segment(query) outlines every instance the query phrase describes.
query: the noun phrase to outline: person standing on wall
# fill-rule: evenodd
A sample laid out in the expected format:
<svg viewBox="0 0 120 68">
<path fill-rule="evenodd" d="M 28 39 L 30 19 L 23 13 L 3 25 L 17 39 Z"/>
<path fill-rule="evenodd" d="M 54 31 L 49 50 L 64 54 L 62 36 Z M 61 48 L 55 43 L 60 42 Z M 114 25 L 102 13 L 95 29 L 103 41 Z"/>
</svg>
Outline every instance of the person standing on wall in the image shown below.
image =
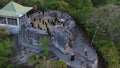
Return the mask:
<svg viewBox="0 0 120 68">
<path fill-rule="evenodd" d="M 84 54 L 87 58 L 88 55 L 88 52 L 86 48 L 84 50 Z"/>
</svg>

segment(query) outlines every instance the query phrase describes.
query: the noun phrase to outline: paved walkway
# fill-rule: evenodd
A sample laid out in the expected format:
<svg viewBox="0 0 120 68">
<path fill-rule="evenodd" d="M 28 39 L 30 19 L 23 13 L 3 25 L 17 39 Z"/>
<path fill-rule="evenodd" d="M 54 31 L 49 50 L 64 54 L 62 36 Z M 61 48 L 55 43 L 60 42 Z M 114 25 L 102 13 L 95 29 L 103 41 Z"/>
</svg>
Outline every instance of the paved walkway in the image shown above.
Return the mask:
<svg viewBox="0 0 120 68">
<path fill-rule="evenodd" d="M 70 61 L 70 55 L 63 54 L 58 48 L 52 45 L 49 49 L 53 52 L 62 60 L 68 65 L 72 67 L 73 68 L 89 68 L 87 67 L 92 68 L 97 68 L 95 67 L 91 67 L 93 63 L 97 58 L 97 55 L 93 48 L 89 47 L 88 45 L 83 42 L 83 38 L 82 34 L 80 30 L 78 31 L 77 29 L 77 36 L 74 42 L 73 46 L 73 50 L 75 53 L 77 57 L 76 57 L 75 61 Z M 84 52 L 84 49 L 86 48 L 88 52 L 88 56 L 86 57 L 83 52 Z M 80 58 L 83 58 L 84 59 L 84 63 L 82 64 L 81 65 Z M 96 66 L 98 65 L 93 65 Z"/>
<path fill-rule="evenodd" d="M 88 64 L 88 62 L 91 67 L 90 63 L 91 65 L 95 59 L 96 60 L 97 59 L 97 55 L 95 51 L 93 50 L 95 49 L 93 49 L 86 44 L 84 43 L 82 34 L 80 30 L 78 28 L 77 31 L 77 36 L 74 42 L 73 46 L 73 50 L 75 53 L 77 57 L 75 60 L 76 61 L 70 61 L 70 55 L 67 55 L 61 52 L 58 48 L 53 45 L 50 46 L 49 49 L 50 50 L 55 53 L 58 57 L 68 65 L 72 67 L 73 68 L 86 68 L 87 64 Z M 29 47 L 29 45 L 31 50 L 35 49 L 36 49 L 33 45 L 32 49 L 31 48 L 32 45 L 30 46 L 29 42 L 28 43 L 24 36 L 25 34 L 24 30 L 20 31 L 19 35 L 20 33 L 19 38 L 20 40 L 19 41 L 24 44 L 21 45 L 25 44 L 23 45 Z M 88 56 L 86 57 L 83 52 L 84 52 L 85 47 L 88 51 Z M 84 62 L 81 66 L 80 58 L 83 58 L 84 60 Z"/>
<path fill-rule="evenodd" d="M 53 46 L 49 47 L 49 50 L 53 52 L 63 61 L 68 65 L 74 68 L 81 68 L 81 63 L 80 62 L 76 60 L 74 61 L 70 61 L 70 56 L 68 55 L 63 54 L 57 47 Z"/>
<path fill-rule="evenodd" d="M 73 50 L 78 56 L 82 56 L 88 61 L 95 61 L 93 60 L 97 59 L 97 55 L 95 50 L 91 47 L 89 46 L 91 45 L 86 44 L 83 39 L 84 35 L 83 37 L 82 32 L 80 29 L 77 29 L 77 36 L 74 42 L 73 46 Z M 87 50 L 88 54 L 87 58 L 84 54 L 84 51 L 85 47 Z"/>
</svg>

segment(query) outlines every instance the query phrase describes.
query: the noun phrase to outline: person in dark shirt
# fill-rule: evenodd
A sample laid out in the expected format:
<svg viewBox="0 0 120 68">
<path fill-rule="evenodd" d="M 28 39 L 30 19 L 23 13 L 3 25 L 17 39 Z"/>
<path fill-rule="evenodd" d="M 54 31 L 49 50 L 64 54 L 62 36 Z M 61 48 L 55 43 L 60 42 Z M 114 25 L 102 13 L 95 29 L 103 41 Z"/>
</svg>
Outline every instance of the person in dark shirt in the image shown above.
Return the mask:
<svg viewBox="0 0 120 68">
<path fill-rule="evenodd" d="M 45 24 L 43 19 L 42 22 L 43 26 Z"/>
<path fill-rule="evenodd" d="M 85 56 L 88 56 L 88 52 L 86 48 L 85 47 L 84 52 Z"/>
<path fill-rule="evenodd" d="M 58 22 L 58 19 L 56 15 L 55 16 L 55 22 Z"/>
<path fill-rule="evenodd" d="M 33 22 L 30 23 L 32 27 L 34 27 Z"/>
<path fill-rule="evenodd" d="M 69 60 L 74 61 L 75 59 L 75 54 L 71 54 L 71 59 Z"/>
</svg>

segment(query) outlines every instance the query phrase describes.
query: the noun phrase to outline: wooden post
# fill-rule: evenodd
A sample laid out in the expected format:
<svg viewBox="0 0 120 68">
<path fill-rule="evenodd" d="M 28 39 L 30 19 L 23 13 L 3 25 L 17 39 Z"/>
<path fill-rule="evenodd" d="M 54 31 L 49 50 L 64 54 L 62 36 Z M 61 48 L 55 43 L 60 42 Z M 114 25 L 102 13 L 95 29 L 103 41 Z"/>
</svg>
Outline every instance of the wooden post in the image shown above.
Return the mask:
<svg viewBox="0 0 120 68">
<path fill-rule="evenodd" d="M 27 20 L 27 14 L 25 14 L 25 20 Z"/>
<path fill-rule="evenodd" d="M 8 26 L 8 18 L 6 16 L 6 23 Z"/>
<path fill-rule="evenodd" d="M 17 23 L 18 27 L 20 23 L 19 21 L 19 18 L 17 18 Z"/>
</svg>

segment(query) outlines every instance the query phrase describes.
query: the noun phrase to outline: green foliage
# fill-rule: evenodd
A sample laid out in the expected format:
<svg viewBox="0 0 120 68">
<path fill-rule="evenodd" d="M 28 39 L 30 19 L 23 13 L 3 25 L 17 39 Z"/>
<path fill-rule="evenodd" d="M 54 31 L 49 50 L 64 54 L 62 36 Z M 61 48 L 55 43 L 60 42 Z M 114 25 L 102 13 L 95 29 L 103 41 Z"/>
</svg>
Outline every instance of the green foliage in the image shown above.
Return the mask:
<svg viewBox="0 0 120 68">
<path fill-rule="evenodd" d="M 94 5 L 94 6 L 103 5 L 107 4 L 107 0 L 92 0 L 92 1 Z"/>
<path fill-rule="evenodd" d="M 67 66 L 64 62 L 60 60 L 55 61 L 45 60 L 47 61 L 43 61 L 35 66 L 35 68 L 67 68 Z"/>
<path fill-rule="evenodd" d="M 94 41 L 95 46 L 96 46 L 97 50 L 99 51 L 106 62 L 106 61 L 108 66 L 112 64 L 112 66 L 114 66 L 117 65 L 119 63 L 119 56 L 118 56 L 118 52 L 115 46 L 113 43 L 111 43 L 111 41 L 108 41 L 108 40 L 98 39 Z M 109 68 L 109 67 L 108 68 Z"/>
<path fill-rule="evenodd" d="M 15 67 L 11 64 L 10 64 L 6 67 L 9 68 L 13 68 Z"/>
<path fill-rule="evenodd" d="M 6 28 L 0 28 L 0 38 L 2 38 L 6 36 L 7 35 L 8 35 L 6 32 Z"/>
<path fill-rule="evenodd" d="M 48 48 L 48 46 L 50 42 L 49 37 L 43 36 L 45 37 L 41 37 L 40 40 L 40 46 L 43 48 Z"/>
<path fill-rule="evenodd" d="M 91 7 L 92 5 L 92 4 L 91 0 L 74 0 L 76 1 L 72 0 L 64 0 L 67 2 L 73 7 L 76 9 L 80 9 L 81 10 L 85 8 L 86 7 Z"/>
<path fill-rule="evenodd" d="M 8 0 L 1 0 L 0 3 L 0 8 L 1 8 L 8 3 Z"/>
<path fill-rule="evenodd" d="M 78 22 L 78 24 L 83 24 L 84 26 L 83 22 L 85 22 L 86 17 L 90 11 L 91 12 L 93 9 L 91 0 L 75 0 L 77 1 L 71 0 L 66 0 L 64 1 L 68 2 L 69 6 L 70 7 L 68 13 L 69 11 L 70 15 L 71 15 L 75 18 L 73 19 L 76 19 L 76 22 Z"/>
<path fill-rule="evenodd" d="M 110 64 L 109 63 L 108 68 L 120 68 L 120 64 Z"/>
<path fill-rule="evenodd" d="M 40 60 L 39 55 L 36 55 L 35 58 L 37 64 L 41 63 L 40 62 Z"/>
<path fill-rule="evenodd" d="M 97 33 L 95 39 L 94 44 L 97 49 L 98 52 L 102 54 L 101 55 L 107 63 L 108 67 L 109 68 L 114 68 L 114 66 L 119 65 L 119 57 L 118 53 L 120 53 L 120 51 L 119 46 L 120 46 L 118 41 L 119 41 L 120 34 L 119 32 L 120 24 L 119 24 L 120 22 L 117 20 L 120 20 L 120 14 L 118 10 L 119 10 L 118 6 L 112 5 L 106 5 L 108 6 L 101 7 L 95 10 L 91 13 L 88 16 L 85 23 L 86 30 L 90 35 L 91 37 L 96 29 L 97 31 Z"/>
<path fill-rule="evenodd" d="M 44 37 L 40 38 L 39 46 L 44 49 L 44 55 L 46 59 L 48 57 L 49 49 L 48 51 L 48 46 L 50 42 L 49 38 L 47 37 Z"/>
<path fill-rule="evenodd" d="M 62 62 L 64 61 L 59 60 L 57 61 L 56 61 L 54 66 L 57 65 L 57 67 L 55 68 L 59 67 L 60 68 L 67 68 L 66 64 L 64 63 Z"/>
<path fill-rule="evenodd" d="M 9 67 L 10 68 L 11 66 L 10 64 L 9 66 L 10 57 L 11 59 L 12 52 L 11 48 L 13 47 L 14 43 L 9 40 L 10 37 L 8 35 L 4 30 L 4 28 L 1 28 L 0 31 L 0 68 L 4 68 Z"/>
<path fill-rule="evenodd" d="M 30 63 L 34 63 L 35 61 L 36 64 L 40 64 L 41 62 L 42 57 L 41 59 L 39 55 L 37 55 L 33 54 L 29 56 L 29 61 Z"/>
<path fill-rule="evenodd" d="M 120 33 L 119 28 L 120 30 L 120 20 L 119 22 L 120 18 L 120 14 L 118 6 L 111 5 L 107 5 L 109 6 L 102 7 L 98 9 L 97 9 L 89 15 L 88 14 L 88 18 L 86 19 L 89 19 L 85 21 L 87 21 L 86 26 L 89 32 L 90 32 L 89 29 L 92 29 L 93 32 L 95 27 L 97 29 L 100 31 L 102 32 L 99 34 L 101 34 L 106 38 L 107 38 L 115 43 L 117 42 L 116 46 L 120 45 L 118 44 L 120 43 L 116 41 L 119 41 Z M 94 32 L 90 33 L 93 34 L 93 33 Z"/>
<path fill-rule="evenodd" d="M 35 60 L 34 57 L 34 55 L 30 55 L 29 57 L 29 61 L 32 62 Z"/>
<path fill-rule="evenodd" d="M 120 5 L 120 0 L 92 0 L 92 2 L 95 7 L 104 5 L 109 4 L 113 4 Z"/>
<path fill-rule="evenodd" d="M 57 9 L 59 5 L 58 6 L 58 1 L 54 0 L 39 0 L 38 3 L 39 1 L 39 6 L 41 10 L 46 10 L 53 9 Z"/>
<path fill-rule="evenodd" d="M 66 2 L 62 0 L 59 2 L 59 5 L 58 10 L 64 11 L 68 11 L 70 8 L 69 9 L 69 4 Z"/>
</svg>

